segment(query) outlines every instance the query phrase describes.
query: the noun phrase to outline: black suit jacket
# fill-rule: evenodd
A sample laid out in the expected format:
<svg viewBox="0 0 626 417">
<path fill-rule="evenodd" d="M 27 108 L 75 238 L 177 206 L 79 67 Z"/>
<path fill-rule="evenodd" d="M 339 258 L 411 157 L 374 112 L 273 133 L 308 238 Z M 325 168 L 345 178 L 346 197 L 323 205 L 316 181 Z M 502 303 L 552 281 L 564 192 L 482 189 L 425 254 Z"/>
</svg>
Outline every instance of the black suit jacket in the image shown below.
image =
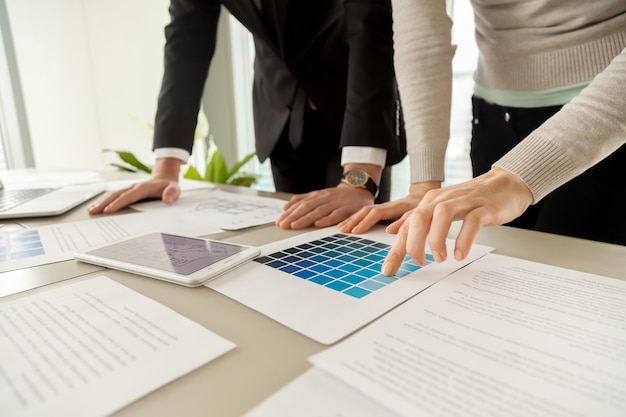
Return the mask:
<svg viewBox="0 0 626 417">
<path fill-rule="evenodd" d="M 155 123 L 154 147 L 178 147 L 191 151 L 195 126 L 204 84 L 215 48 L 218 19 L 222 5 L 253 34 L 256 48 L 254 71 L 253 102 L 257 155 L 262 162 L 269 156 L 286 124 L 291 120 L 290 135 L 301 136 L 305 101 L 309 99 L 330 124 L 342 133 L 339 146 L 366 146 L 387 149 L 387 164 L 399 162 L 406 155 L 406 144 L 393 66 L 392 18 L 390 0 L 263 0 L 262 16 L 252 0 L 170 0 L 171 23 L 165 29 L 166 38 L 163 79 Z"/>
</svg>

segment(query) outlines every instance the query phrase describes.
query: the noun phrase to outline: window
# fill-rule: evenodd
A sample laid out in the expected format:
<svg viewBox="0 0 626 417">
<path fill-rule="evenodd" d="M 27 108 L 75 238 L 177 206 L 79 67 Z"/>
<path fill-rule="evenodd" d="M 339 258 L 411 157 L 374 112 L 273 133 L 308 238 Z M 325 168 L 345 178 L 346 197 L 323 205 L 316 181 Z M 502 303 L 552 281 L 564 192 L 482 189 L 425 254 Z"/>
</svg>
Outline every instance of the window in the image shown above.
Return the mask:
<svg viewBox="0 0 626 417">
<path fill-rule="evenodd" d="M 234 17 L 230 16 L 230 34 L 232 54 L 233 79 L 237 137 L 237 152 L 239 160 L 248 154 L 254 151 L 254 132 L 252 106 L 252 94 L 254 51 L 254 43 L 250 32 Z M 251 161 L 252 169 L 258 176 L 257 182 L 253 187 L 258 190 L 271 192 L 275 191 L 269 160 L 261 163 L 255 158 Z"/>
<path fill-rule="evenodd" d="M 16 60 L 14 52 L 8 15 L 4 0 L 0 0 L 0 169 L 29 167 L 34 165 L 33 157 L 30 144 Z"/>
</svg>

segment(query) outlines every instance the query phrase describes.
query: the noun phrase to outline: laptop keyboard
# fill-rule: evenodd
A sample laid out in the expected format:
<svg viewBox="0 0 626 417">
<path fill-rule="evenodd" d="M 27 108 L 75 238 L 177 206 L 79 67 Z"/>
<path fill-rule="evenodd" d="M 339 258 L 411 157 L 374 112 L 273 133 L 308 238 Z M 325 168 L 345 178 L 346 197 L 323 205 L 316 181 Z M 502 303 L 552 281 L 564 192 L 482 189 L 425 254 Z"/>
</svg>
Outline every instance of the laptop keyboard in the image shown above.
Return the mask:
<svg viewBox="0 0 626 417">
<path fill-rule="evenodd" d="M 4 189 L 0 190 L 0 212 L 4 212 L 27 202 L 35 198 L 53 191 L 53 188 L 40 188 L 38 189 Z"/>
<path fill-rule="evenodd" d="M 389 250 L 390 245 L 351 235 L 336 234 L 331 236 L 323 238 L 257 258 L 255 261 L 283 272 L 355 298 L 361 298 L 398 280 L 422 267 L 413 263 L 407 255 L 395 276 L 385 276 L 381 274 L 382 263 Z M 431 254 L 426 254 L 426 264 L 431 264 L 434 260 Z"/>
</svg>

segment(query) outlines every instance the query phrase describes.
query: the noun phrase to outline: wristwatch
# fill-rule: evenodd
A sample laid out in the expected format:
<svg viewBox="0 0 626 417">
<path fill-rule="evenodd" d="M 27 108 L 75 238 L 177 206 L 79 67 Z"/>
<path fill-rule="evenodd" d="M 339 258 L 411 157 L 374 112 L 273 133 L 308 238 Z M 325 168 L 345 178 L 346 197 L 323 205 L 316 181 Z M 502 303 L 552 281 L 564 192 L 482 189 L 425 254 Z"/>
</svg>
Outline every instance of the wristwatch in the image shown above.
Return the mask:
<svg viewBox="0 0 626 417">
<path fill-rule="evenodd" d="M 379 192 L 379 188 L 375 181 L 371 178 L 367 172 L 361 169 L 352 169 L 354 170 L 347 171 L 344 175 L 341 182 L 349 186 L 356 188 L 363 188 L 367 190 L 376 198 Z"/>
</svg>

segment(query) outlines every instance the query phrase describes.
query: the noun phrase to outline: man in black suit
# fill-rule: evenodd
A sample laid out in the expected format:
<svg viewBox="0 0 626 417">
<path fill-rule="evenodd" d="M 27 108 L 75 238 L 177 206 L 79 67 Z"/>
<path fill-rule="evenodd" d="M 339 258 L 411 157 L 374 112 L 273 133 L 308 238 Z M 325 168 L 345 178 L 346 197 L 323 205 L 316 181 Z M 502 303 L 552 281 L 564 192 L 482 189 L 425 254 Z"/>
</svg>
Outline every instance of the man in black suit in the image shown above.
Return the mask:
<svg viewBox="0 0 626 417">
<path fill-rule="evenodd" d="M 285 212 L 276 223 L 283 228 L 299 228 L 314 224 L 321 227 L 337 223 L 365 205 L 389 199 L 390 170 L 382 168 L 397 163 L 405 156 L 406 146 L 393 68 L 393 51 L 391 6 L 389 0 L 170 0 L 171 23 L 166 27 L 165 68 L 156 117 L 154 143 L 156 161 L 152 176 L 148 181 L 107 195 L 90 209 L 91 213 L 112 212 L 142 198 L 159 196 L 167 203 L 174 201 L 180 193 L 177 183 L 180 167 L 189 156 L 204 84 L 215 47 L 218 20 L 222 5 L 254 35 L 256 52 L 254 71 L 253 102 L 257 157 L 262 161 L 270 158 L 276 190 L 297 194 L 285 207 Z"/>
</svg>

